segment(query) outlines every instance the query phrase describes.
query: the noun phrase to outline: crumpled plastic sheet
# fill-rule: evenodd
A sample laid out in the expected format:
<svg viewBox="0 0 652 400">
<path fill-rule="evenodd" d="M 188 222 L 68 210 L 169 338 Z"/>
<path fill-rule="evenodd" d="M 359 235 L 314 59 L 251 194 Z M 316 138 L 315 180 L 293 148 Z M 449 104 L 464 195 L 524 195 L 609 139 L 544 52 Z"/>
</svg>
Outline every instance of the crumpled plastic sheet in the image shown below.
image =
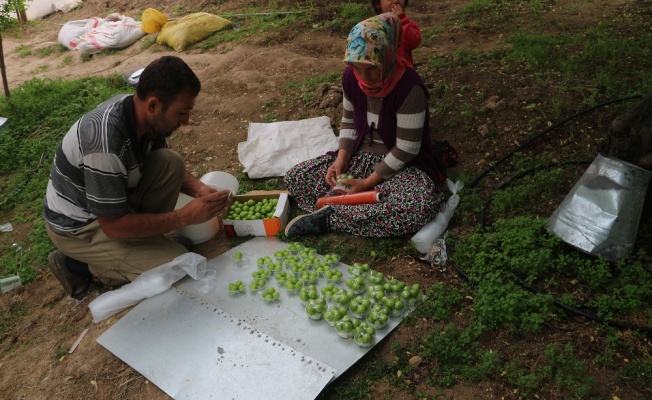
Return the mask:
<svg viewBox="0 0 652 400">
<path fill-rule="evenodd" d="M 130 283 L 124 285 L 118 289 L 104 293 L 90 303 L 89 307 L 93 316 L 93 322 L 97 323 L 145 299 L 167 290 L 176 282 L 187 275 L 196 280 L 201 279 L 206 272 L 207 259 L 196 253 L 188 252 L 177 257 L 170 262 L 144 272 Z"/>
<path fill-rule="evenodd" d="M 431 248 L 421 259 L 429 263 L 434 266 L 439 266 L 441 271 L 445 271 L 447 266 L 447 260 L 448 260 L 446 244 L 446 237 L 449 232 L 445 232 L 443 236 L 435 240 L 434 244 Z"/>
</svg>

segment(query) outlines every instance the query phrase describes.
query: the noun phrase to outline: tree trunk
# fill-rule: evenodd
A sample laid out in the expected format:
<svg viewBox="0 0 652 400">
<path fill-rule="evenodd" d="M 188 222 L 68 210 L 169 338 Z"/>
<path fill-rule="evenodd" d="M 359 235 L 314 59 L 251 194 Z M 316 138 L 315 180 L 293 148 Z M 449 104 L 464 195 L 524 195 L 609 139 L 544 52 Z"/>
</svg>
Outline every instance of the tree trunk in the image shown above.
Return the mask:
<svg viewBox="0 0 652 400">
<path fill-rule="evenodd" d="M 17 19 L 21 24 L 27 22 L 26 10 L 25 9 L 24 2 L 22 1 L 16 1 L 15 8 Z"/>
<path fill-rule="evenodd" d="M 11 98 L 10 97 L 10 93 L 7 78 L 6 71 L 6 67 L 4 59 L 4 53 L 2 43 L 2 36 L 0 32 L 0 73 L 2 77 L 3 86 L 4 88 L 4 92 L 7 99 Z"/>
<path fill-rule="evenodd" d="M 17 13 L 18 19 L 20 23 L 25 23 L 27 22 L 27 18 L 25 9 L 23 8 L 21 9 L 16 11 Z"/>
<path fill-rule="evenodd" d="M 613 157 L 638 166 L 652 172 L 652 93 L 644 97 L 636 106 L 617 117 L 610 125 L 606 139 L 602 144 L 599 151 L 602 155 Z M 648 187 L 643 214 L 643 219 L 652 218 L 652 181 Z"/>
</svg>

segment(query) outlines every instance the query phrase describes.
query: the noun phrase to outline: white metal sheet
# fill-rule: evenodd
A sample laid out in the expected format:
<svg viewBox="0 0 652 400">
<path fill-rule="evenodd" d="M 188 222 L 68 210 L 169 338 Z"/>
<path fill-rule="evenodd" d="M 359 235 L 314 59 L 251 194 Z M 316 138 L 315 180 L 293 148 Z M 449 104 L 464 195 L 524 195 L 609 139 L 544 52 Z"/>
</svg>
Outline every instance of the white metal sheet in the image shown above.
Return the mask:
<svg viewBox="0 0 652 400">
<path fill-rule="evenodd" d="M 195 297 L 190 297 L 174 288 L 142 302 L 98 338 L 98 342 L 143 375 L 173 398 L 178 399 L 247 399 L 280 398 L 304 400 L 309 396 L 315 397 L 330 380 L 334 373 L 332 368 L 302 354 L 231 315 Z"/>
<path fill-rule="evenodd" d="M 289 294 L 272 279 L 270 284 L 282 293 L 279 302 L 267 304 L 259 293 L 247 292 L 239 296 L 231 296 L 228 291 L 228 284 L 240 279 L 248 285 L 252 279 L 251 273 L 257 269 L 256 259 L 288 246 L 275 237 L 255 237 L 208 262 L 208 267 L 217 271 L 217 283 L 215 289 L 207 294 L 200 286 L 201 282 L 185 278 L 169 291 L 143 301 L 100 337 L 97 341 L 174 398 L 221 398 L 254 399 L 269 398 L 306 399 L 316 397 L 329 381 L 334 379 L 350 367 L 373 347 L 359 347 L 353 340 L 341 338 L 324 320 L 315 321 L 308 318 L 298 296 Z M 380 341 L 400 323 L 401 318 L 392 318 L 387 326 L 376 332 L 376 342 Z M 249 261 L 245 267 L 233 267 L 231 257 L 237 251 L 241 251 Z M 342 271 L 345 279 L 349 276 L 346 264 L 336 267 Z M 260 392 L 260 386 L 271 388 L 266 392 Z M 327 283 L 320 277 L 319 288 Z"/>
</svg>

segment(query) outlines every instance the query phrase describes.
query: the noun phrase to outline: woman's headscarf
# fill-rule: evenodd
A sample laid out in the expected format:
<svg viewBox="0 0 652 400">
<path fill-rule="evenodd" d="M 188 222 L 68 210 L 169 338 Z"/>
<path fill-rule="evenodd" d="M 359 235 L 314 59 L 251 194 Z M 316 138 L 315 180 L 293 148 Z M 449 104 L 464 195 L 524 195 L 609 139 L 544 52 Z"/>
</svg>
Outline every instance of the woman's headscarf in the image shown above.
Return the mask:
<svg viewBox="0 0 652 400">
<path fill-rule="evenodd" d="M 344 61 L 348 66 L 352 63 L 365 63 L 380 68 L 382 75 L 382 85 L 370 85 L 364 81 L 355 73 L 360 87 L 366 95 L 374 97 L 384 97 L 393 90 L 405 71 L 406 67 L 402 59 L 396 57 L 401 37 L 401 20 L 394 14 L 389 12 L 375 16 L 356 24 L 347 37 L 347 49 L 345 54 Z"/>
</svg>

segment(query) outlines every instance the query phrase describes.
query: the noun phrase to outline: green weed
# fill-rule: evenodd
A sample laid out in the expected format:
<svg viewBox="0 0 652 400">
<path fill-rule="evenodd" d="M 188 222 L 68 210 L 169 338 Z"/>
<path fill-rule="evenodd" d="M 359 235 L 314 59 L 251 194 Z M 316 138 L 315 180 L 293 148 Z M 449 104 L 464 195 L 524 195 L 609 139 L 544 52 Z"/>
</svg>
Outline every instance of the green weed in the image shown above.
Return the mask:
<svg viewBox="0 0 652 400">
<path fill-rule="evenodd" d="M 578 398 L 587 398 L 594 382 L 595 378 L 587 373 L 588 369 L 582 362 L 575 357 L 574 350 L 572 344 L 568 343 L 563 347 L 556 343 L 551 343 L 546 348 L 544 354 L 548 364 L 541 367 L 541 371 L 547 378 L 552 380 L 563 390 L 573 394 Z"/>
<path fill-rule="evenodd" d="M 474 327 L 463 329 L 453 324 L 448 324 L 445 328 L 435 328 L 430 334 L 425 337 L 422 344 L 423 350 L 419 353 L 422 357 L 436 360 L 438 368 L 434 369 L 431 377 L 435 385 L 440 386 L 449 387 L 456 383 L 461 376 L 469 377 L 474 374 L 476 380 L 480 378 L 476 375 L 479 371 L 472 372 L 473 366 L 478 356 L 478 344 L 477 342 L 479 330 Z"/>
<path fill-rule="evenodd" d="M 71 55 L 67 55 L 65 56 L 64 56 L 61 62 L 58 67 L 61 68 L 68 66 L 72 64 L 73 59 Z"/>
<path fill-rule="evenodd" d="M 280 112 L 276 111 L 263 115 L 263 122 L 270 123 L 278 120 L 280 116 Z"/>
<path fill-rule="evenodd" d="M 17 47 L 13 50 L 20 56 L 18 57 L 24 57 L 28 56 L 32 54 L 32 50 L 31 45 L 21 45 L 23 44 L 16 46 Z"/>
<path fill-rule="evenodd" d="M 331 86 L 336 84 L 340 80 L 341 76 L 338 72 L 312 77 L 299 82 L 297 81 L 290 81 L 284 85 L 284 91 L 288 92 L 293 90 L 299 92 L 303 105 L 309 105 L 315 97 L 317 88 L 323 85 Z"/>
<path fill-rule="evenodd" d="M 244 174 L 239 174 L 237 177 L 239 183 L 239 187 L 238 194 L 246 193 L 250 191 L 257 190 L 285 190 L 285 185 L 281 177 L 268 178 L 256 179 L 252 179 Z"/>
<path fill-rule="evenodd" d="M 347 33 L 359 22 L 368 18 L 375 14 L 372 8 L 369 4 L 353 3 L 348 3 L 348 2 L 339 6 L 339 10 L 335 12 L 333 19 L 324 23 L 324 27 L 340 31 L 340 32 Z"/>
<path fill-rule="evenodd" d="M 150 49 L 153 46 L 157 44 L 157 35 L 152 35 L 150 36 L 145 38 L 141 41 L 140 48 L 142 50 Z"/>
<path fill-rule="evenodd" d="M 639 385 L 642 387 L 652 387 L 652 361 L 648 358 L 646 359 L 637 359 L 629 362 L 623 367 L 617 379 L 618 382 L 633 385 Z"/>
<path fill-rule="evenodd" d="M 451 288 L 447 287 L 441 283 L 437 283 L 429 288 L 426 294 L 427 298 L 424 302 L 415 309 L 414 313 L 415 317 L 420 317 L 447 322 L 451 320 L 453 312 L 459 309 L 462 298 L 462 294 L 455 288 Z"/>
</svg>

